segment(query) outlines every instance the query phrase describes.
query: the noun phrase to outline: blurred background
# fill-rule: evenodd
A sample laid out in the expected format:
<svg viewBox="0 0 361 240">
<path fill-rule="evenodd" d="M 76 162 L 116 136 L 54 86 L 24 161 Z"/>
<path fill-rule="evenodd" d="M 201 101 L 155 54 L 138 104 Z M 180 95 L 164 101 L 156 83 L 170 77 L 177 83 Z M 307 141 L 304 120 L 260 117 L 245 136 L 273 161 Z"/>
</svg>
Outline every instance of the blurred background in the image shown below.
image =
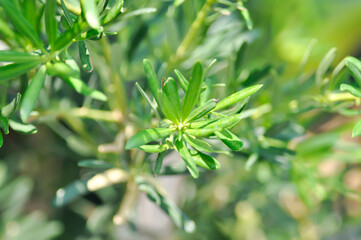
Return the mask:
<svg viewBox="0 0 361 240">
<path fill-rule="evenodd" d="M 170 76 L 176 67 L 189 75 L 192 64 L 198 59 L 206 66 L 214 59 L 218 59 L 208 77 L 216 83 L 226 83 L 226 88 L 215 88 L 212 94 L 218 98 L 255 83 L 263 83 L 264 87 L 248 104 L 246 111 L 253 111 L 251 117 L 243 120 L 233 131 L 244 140 L 245 146 L 242 152 L 217 156 L 222 166 L 217 172 L 204 171 L 196 181 L 187 175 L 157 177 L 178 205 L 197 225 L 196 231 L 190 234 L 177 229 L 163 212 L 142 195 L 137 199 L 129 221 L 121 225 L 113 224 L 111 213 L 118 207 L 121 197 L 116 190 L 125 186 L 112 186 L 78 199 L 63 207 L 57 207 L 52 203 L 57 190 L 86 175 L 87 171 L 77 165 L 80 160 L 92 158 L 95 154 L 89 148 L 98 148 L 114 140 L 117 135 L 117 127 L 111 124 L 98 124 L 91 120 L 66 119 L 56 123 L 49 121 L 39 122 L 37 135 L 23 135 L 13 132 L 4 136 L 4 144 L 0 151 L 0 239 L 60 239 L 73 240 L 128 239 L 270 239 L 315 240 L 360 239 L 361 233 L 361 151 L 359 138 L 351 138 L 352 129 L 358 118 L 343 114 L 339 105 L 319 100 L 320 92 L 314 88 L 315 75 L 321 61 L 330 49 L 337 48 L 336 55 L 327 74 L 346 56 L 361 57 L 361 2 L 357 0 L 249 0 L 243 4 L 249 9 L 254 29 L 248 29 L 240 13 L 228 6 L 226 0 L 213 4 L 203 26 L 198 31 L 182 59 L 171 60 L 204 1 L 160 1 L 134 0 L 124 3 L 125 14 L 107 28 L 119 34 L 106 37 L 112 65 L 118 71 L 125 84 L 130 110 L 140 124 L 149 125 L 149 109 L 134 88 L 135 81 L 145 87 L 145 78 L 142 65 L 143 58 L 150 58 L 155 64 L 159 76 Z M 106 77 L 102 73 L 105 67 L 101 60 L 104 50 L 99 43 L 88 41 L 94 67 L 93 73 L 82 73 L 85 81 Z M 65 109 L 69 105 L 76 105 L 80 97 L 65 90 L 58 90 L 50 101 L 41 104 Z M 96 139 L 90 144 L 70 139 L 62 133 L 71 129 L 63 126 L 76 126 L 78 135 L 85 139 Z M 330 91 L 337 91 L 340 82 L 352 81 L 348 73 L 342 73 Z M 166 156 L 165 163 L 170 164 L 180 160 L 172 153 Z M 77 59 L 76 49 L 69 53 Z M 149 167 L 155 156 L 149 155 Z M 2 49 L 8 48 L 3 42 Z"/>
</svg>

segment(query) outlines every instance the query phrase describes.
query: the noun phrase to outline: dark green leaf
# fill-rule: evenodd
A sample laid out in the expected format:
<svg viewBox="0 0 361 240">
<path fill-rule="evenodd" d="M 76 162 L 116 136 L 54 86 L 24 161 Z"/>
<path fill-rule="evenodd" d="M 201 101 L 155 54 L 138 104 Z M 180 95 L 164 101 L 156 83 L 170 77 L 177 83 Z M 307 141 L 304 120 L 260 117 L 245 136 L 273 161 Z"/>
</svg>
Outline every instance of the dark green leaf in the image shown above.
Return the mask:
<svg viewBox="0 0 361 240">
<path fill-rule="evenodd" d="M 55 41 L 57 37 L 58 27 L 56 17 L 56 0 L 47 0 L 45 4 L 45 27 L 47 35 L 49 42 L 49 44 L 53 47 L 55 43 Z"/>
<path fill-rule="evenodd" d="M 7 134 L 9 133 L 9 122 L 8 118 L 4 117 L 5 116 L 0 116 L 0 128 L 3 129 L 4 133 Z M 0 133 L 1 135 L 1 131 Z"/>
<path fill-rule="evenodd" d="M 72 20 L 71 14 L 67 8 L 64 2 L 64 0 L 61 0 L 61 6 L 63 10 L 65 19 L 67 22 L 69 27 L 71 27 L 73 23 L 73 18 Z"/>
<path fill-rule="evenodd" d="M 156 161 L 154 166 L 153 175 L 159 175 L 159 174 L 161 170 L 162 165 L 165 154 L 165 152 L 162 152 L 158 154 Z"/>
<path fill-rule="evenodd" d="M 361 87 L 361 61 L 353 57 L 349 57 L 351 56 L 345 58 L 346 62 L 346 65 L 350 71 L 355 80 L 360 87 Z"/>
<path fill-rule="evenodd" d="M 1 50 L 0 53 L 0 62 L 9 62 L 20 63 L 31 62 L 35 61 L 40 62 L 41 60 L 41 56 L 34 55 L 27 53 L 23 52 L 19 52 L 11 50 Z"/>
<path fill-rule="evenodd" d="M 153 67 L 149 60 L 147 59 L 145 59 L 143 60 L 144 70 L 146 74 L 149 87 L 150 88 L 153 95 L 157 102 L 159 103 L 158 98 L 157 100 L 158 94 L 159 91 L 160 93 L 160 88 L 158 80 Z"/>
<path fill-rule="evenodd" d="M 99 14 L 97 8 L 96 1 L 94 0 L 80 0 L 80 3 L 82 8 L 83 14 L 90 27 L 96 29 L 100 27 Z"/>
<path fill-rule="evenodd" d="M 0 134 L 0 147 L 2 147 L 3 143 L 3 137 L 1 133 Z"/>
<path fill-rule="evenodd" d="M 206 154 L 200 153 L 202 152 L 197 152 L 196 154 L 192 154 L 192 156 L 196 164 L 201 167 L 210 170 L 216 170 L 220 168 L 220 165 L 218 161 L 214 158 L 213 157 Z"/>
<path fill-rule="evenodd" d="M 114 19 L 122 12 L 122 8 L 124 3 L 124 0 L 118 0 L 116 4 L 110 9 L 104 17 L 103 16 L 102 22 L 104 25 L 110 22 Z"/>
<path fill-rule="evenodd" d="M 45 79 L 46 74 L 46 70 L 45 66 L 42 66 L 32 80 L 29 86 L 26 90 L 23 97 L 20 109 L 20 115 L 23 122 L 25 122 L 28 118 L 38 98 L 41 89 L 42 89 Z"/>
<path fill-rule="evenodd" d="M 31 124 L 24 124 L 11 120 L 9 120 L 9 124 L 11 128 L 15 131 L 26 134 L 33 134 L 37 133 L 37 130 L 35 126 Z"/>
<path fill-rule="evenodd" d="M 2 116 L 8 117 L 12 115 L 17 109 L 20 103 L 21 99 L 21 94 L 19 93 L 17 93 L 16 97 L 7 105 L 2 108 L 0 112 Z"/>
<path fill-rule="evenodd" d="M 164 84 L 163 89 L 163 91 L 169 100 L 174 109 L 177 113 L 178 119 L 180 115 L 180 102 L 178 92 L 178 88 L 176 83 L 174 79 L 170 77 L 169 77 Z"/>
<path fill-rule="evenodd" d="M 189 145 L 194 148 L 198 150 L 199 151 L 201 151 L 213 153 L 227 153 L 224 151 L 222 151 L 214 149 L 214 147 L 207 142 L 203 140 L 195 138 L 191 136 L 186 133 L 187 134 L 183 135 L 184 138 Z"/>
<path fill-rule="evenodd" d="M 130 149 L 134 148 L 139 147 L 148 143 L 156 140 L 170 135 L 174 130 L 175 129 L 169 128 L 153 128 L 151 129 L 147 129 L 140 132 L 139 132 L 129 139 L 127 143 L 126 144 L 125 149 Z"/>
<path fill-rule="evenodd" d="M 78 166 L 81 167 L 89 168 L 102 169 L 108 169 L 114 167 L 113 165 L 107 162 L 100 160 L 94 160 L 90 159 L 88 160 L 82 160 L 78 162 Z"/>
<path fill-rule="evenodd" d="M 158 94 L 159 105 L 160 105 L 162 111 L 166 117 L 167 118 L 173 122 L 176 123 L 180 122 L 179 121 L 179 112 L 172 104 L 164 92 L 160 91 Z"/>
<path fill-rule="evenodd" d="M 217 110 L 224 108 L 242 100 L 250 96 L 259 90 L 263 85 L 255 85 L 241 90 L 225 98 L 218 102 L 214 110 L 214 111 Z"/>
<path fill-rule="evenodd" d="M 232 150 L 236 151 L 240 151 L 241 150 L 243 146 L 243 142 L 234 134 L 228 130 L 226 129 L 222 129 L 224 130 L 217 131 L 216 130 L 215 135 L 226 145 Z"/>
<path fill-rule="evenodd" d="M 28 72 L 29 71 L 37 66 L 41 61 L 41 59 L 38 60 L 24 63 L 16 63 L 10 64 L 3 66 L 0 67 L 0 82 L 14 78 Z"/>
<path fill-rule="evenodd" d="M 199 173 L 193 158 L 192 157 L 188 149 L 187 148 L 186 144 L 182 138 L 181 140 L 177 139 L 176 138 L 175 145 L 176 149 L 179 154 L 184 161 L 187 167 L 193 178 L 197 178 L 199 177 Z"/>
<path fill-rule="evenodd" d="M 90 57 L 89 52 L 86 45 L 84 41 L 79 41 L 78 43 L 79 53 L 80 59 L 83 67 L 87 72 L 91 72 L 93 69 L 91 62 L 91 61 Z"/>
<path fill-rule="evenodd" d="M 200 93 L 202 80 L 203 78 L 203 68 L 200 62 L 199 61 L 194 64 L 192 71 L 192 77 L 190 81 L 189 86 L 186 93 L 182 107 L 181 116 L 182 121 L 187 118 L 189 114 L 193 109 L 196 104 L 197 101 Z"/>
<path fill-rule="evenodd" d="M 190 122 L 194 120 L 196 120 L 202 117 L 207 114 L 211 111 L 216 107 L 216 99 L 210 99 L 204 104 L 197 108 L 193 110 L 185 120 L 185 123 Z"/>
<path fill-rule="evenodd" d="M 0 3 L 3 7 L 8 17 L 13 25 L 18 31 L 26 36 L 34 45 L 35 46 L 41 49 L 43 49 L 42 43 L 41 40 L 31 25 L 23 15 L 15 6 L 12 1 L 6 0 L 0 0 Z"/>
</svg>

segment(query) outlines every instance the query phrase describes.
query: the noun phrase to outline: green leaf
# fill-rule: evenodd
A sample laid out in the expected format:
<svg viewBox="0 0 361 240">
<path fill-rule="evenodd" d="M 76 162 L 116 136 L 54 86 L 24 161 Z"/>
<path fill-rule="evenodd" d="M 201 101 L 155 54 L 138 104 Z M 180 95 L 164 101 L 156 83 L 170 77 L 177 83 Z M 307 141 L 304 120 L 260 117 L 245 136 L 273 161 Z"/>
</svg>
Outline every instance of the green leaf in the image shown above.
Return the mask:
<svg viewBox="0 0 361 240">
<path fill-rule="evenodd" d="M 210 124 L 205 126 L 205 128 L 216 129 L 223 129 L 232 127 L 240 121 L 242 117 L 242 114 L 238 114 L 228 117 L 222 118 Z"/>
<path fill-rule="evenodd" d="M 146 100 L 151 107 L 155 113 L 158 113 L 157 106 L 153 104 L 153 103 L 145 92 L 140 86 L 137 82 L 135 84 L 137 88 L 141 94 Z"/>
<path fill-rule="evenodd" d="M 78 43 L 79 53 L 80 59 L 83 67 L 87 72 L 91 72 L 93 69 L 91 62 L 90 55 L 87 47 L 84 41 L 79 41 Z"/>
<path fill-rule="evenodd" d="M 173 107 L 177 114 L 177 115 L 179 119 L 180 113 L 180 102 L 178 92 L 178 88 L 176 83 L 174 79 L 170 77 L 165 81 L 163 88 L 163 91 L 169 100 L 170 103 Z"/>
<path fill-rule="evenodd" d="M 9 120 L 9 124 L 11 128 L 15 131 L 26 134 L 33 134 L 37 133 L 37 130 L 35 126 L 31 124 L 24 124 L 17 122 L 13 120 Z"/>
<path fill-rule="evenodd" d="M 69 26 L 71 27 L 73 23 L 73 18 L 72 20 L 71 14 L 67 8 L 64 2 L 64 0 L 61 0 L 61 6 L 63 10 L 64 14 L 64 16 Z"/>
<path fill-rule="evenodd" d="M 19 93 L 17 93 L 16 97 L 7 105 L 2 108 L 0 112 L 2 116 L 8 117 L 12 115 L 17 109 L 20 103 L 21 99 L 21 94 Z"/>
<path fill-rule="evenodd" d="M 237 4 L 237 9 L 241 11 L 240 12 L 246 23 L 247 28 L 248 30 L 252 30 L 253 28 L 253 22 L 250 16 L 248 9 L 244 7 L 243 3 L 240 1 L 238 1 Z"/>
<path fill-rule="evenodd" d="M 165 152 L 162 152 L 158 154 L 156 161 L 154 166 L 153 175 L 159 175 L 159 174 L 161 170 L 162 165 L 165 154 Z"/>
<path fill-rule="evenodd" d="M 159 145 L 160 144 L 156 145 L 143 145 L 138 148 L 146 152 L 153 153 L 160 153 L 166 151 L 168 149 L 168 145 L 167 144 L 163 144 Z"/>
<path fill-rule="evenodd" d="M 4 133 L 7 134 L 9 133 L 9 121 L 7 117 L 1 116 L 0 117 L 0 128 L 3 129 Z M 1 132 L 0 134 L 1 136 Z"/>
<path fill-rule="evenodd" d="M 193 158 L 187 148 L 186 144 L 182 138 L 181 140 L 177 139 L 176 138 L 175 145 L 176 149 L 179 154 L 184 161 L 187 167 L 193 178 L 197 178 L 199 177 L 199 173 Z"/>
<path fill-rule="evenodd" d="M 44 65 L 38 70 L 38 72 L 37 73 L 32 80 L 30 84 L 26 90 L 23 97 L 20 109 L 20 113 L 21 119 L 24 123 L 27 120 L 38 98 L 41 89 L 42 89 L 45 79 L 46 73 L 46 69 Z"/>
<path fill-rule="evenodd" d="M 193 110 L 185 120 L 185 123 L 192 122 L 190 121 L 196 120 L 202 117 L 207 114 L 211 111 L 216 107 L 216 99 L 211 99 L 199 107 Z"/>
<path fill-rule="evenodd" d="M 196 228 L 195 223 L 191 220 L 179 209 L 175 203 L 163 195 L 160 190 L 158 190 L 155 186 L 148 182 L 142 177 L 137 176 L 135 179 L 139 189 L 147 194 L 148 198 L 161 208 L 169 217 L 178 228 L 188 233 L 194 232 Z"/>
<path fill-rule="evenodd" d="M 185 93 L 187 92 L 189 84 L 188 80 L 184 77 L 180 71 L 176 70 L 174 70 L 175 74 L 176 74 L 179 81 L 181 87 Z"/>
<path fill-rule="evenodd" d="M 316 82 L 317 84 L 321 84 L 323 78 L 331 64 L 334 59 L 336 55 L 337 50 L 336 48 L 332 48 L 324 57 L 320 63 L 317 69 L 316 74 Z"/>
<path fill-rule="evenodd" d="M 351 56 L 345 58 L 346 62 L 346 65 L 350 71 L 355 80 L 360 87 L 361 87 L 361 61 L 353 57 L 349 57 Z"/>
<path fill-rule="evenodd" d="M 341 84 L 340 86 L 340 90 L 343 91 L 349 92 L 351 94 L 357 97 L 361 97 L 361 90 L 354 87 L 348 84 Z"/>
<path fill-rule="evenodd" d="M 1 133 L 0 134 L 0 147 L 2 147 L 3 143 L 3 137 Z"/>
<path fill-rule="evenodd" d="M 242 100 L 250 96 L 259 90 L 263 85 L 255 85 L 241 90 L 225 98 L 218 102 L 214 110 L 215 111 L 224 108 Z"/>
<path fill-rule="evenodd" d="M 148 59 L 144 59 L 143 62 L 144 67 L 144 71 L 145 71 L 149 87 L 154 97 L 158 103 L 159 105 L 159 102 L 157 98 L 158 96 L 158 92 L 160 92 L 160 88 L 158 80 L 153 67 L 149 60 Z"/>
<path fill-rule="evenodd" d="M 160 107 L 162 111 L 166 117 L 167 118 L 173 122 L 177 124 L 179 121 L 179 113 L 172 104 L 164 92 L 160 91 L 159 93 L 158 91 L 158 98 Z"/>
<path fill-rule="evenodd" d="M 187 129 L 184 131 L 190 135 L 197 137 L 206 137 L 214 133 L 214 132 L 218 130 L 219 129 L 213 128 L 203 128 L 199 129 Z"/>
<path fill-rule="evenodd" d="M 192 147 L 200 151 L 208 152 L 213 153 L 226 153 L 223 151 L 215 150 L 209 143 L 203 140 L 195 138 L 191 136 L 186 133 L 183 136 L 187 143 Z"/>
<path fill-rule="evenodd" d="M 126 144 L 125 149 L 130 149 L 134 148 L 139 147 L 148 143 L 156 140 L 170 135 L 174 130 L 173 128 L 154 128 L 150 129 L 147 129 L 140 132 L 139 132 L 129 139 L 127 143 Z"/>
<path fill-rule="evenodd" d="M 352 137 L 356 137 L 361 136 L 361 120 L 357 122 L 353 129 Z"/>
<path fill-rule="evenodd" d="M 104 25 L 110 22 L 114 19 L 121 13 L 122 13 L 122 9 L 124 2 L 124 0 L 118 0 L 116 4 L 112 7 L 102 19 L 102 22 Z"/>
<path fill-rule="evenodd" d="M 48 73 L 51 75 L 56 75 L 60 77 L 77 92 L 83 95 L 85 95 L 101 101 L 105 101 L 108 99 L 107 98 L 103 93 L 88 86 L 80 79 L 80 74 L 78 70 L 74 69 L 67 64 L 61 62 L 57 62 L 53 64 L 48 64 L 46 65 Z"/>
<path fill-rule="evenodd" d="M 54 46 L 56 38 L 57 38 L 58 27 L 56 17 L 56 0 L 47 0 L 45 3 L 45 27 L 46 31 L 50 46 Z"/>
<path fill-rule="evenodd" d="M 115 166 L 107 162 L 100 160 L 96 160 L 90 159 L 88 160 L 83 160 L 79 161 L 77 165 L 80 167 L 90 168 L 101 169 L 108 169 L 113 167 Z"/>
<path fill-rule="evenodd" d="M 184 100 L 181 113 L 181 119 L 183 120 L 187 118 L 189 114 L 193 109 L 196 104 L 198 97 L 200 93 L 202 80 L 203 78 L 203 68 L 200 62 L 198 60 L 194 65 L 192 71 L 192 77 L 189 84 Z"/>
<path fill-rule="evenodd" d="M 13 1 L 5 0 L 0 0 L 0 3 L 3 7 L 9 19 L 13 25 L 18 31 L 24 35 L 38 48 L 43 49 L 43 46 L 41 40 L 31 25 L 23 15 L 15 6 L 12 2 Z"/>
<path fill-rule="evenodd" d="M 200 153 L 202 152 L 197 152 L 196 154 L 192 154 L 192 156 L 196 164 L 200 167 L 210 170 L 216 170 L 220 168 L 220 165 L 218 161 L 214 158 L 213 157 L 206 154 Z"/>
<path fill-rule="evenodd" d="M 99 14 L 97 8 L 96 1 L 94 0 L 80 0 L 81 8 L 82 6 L 82 11 L 86 20 L 91 28 L 95 28 L 96 29 L 100 27 Z"/>
<path fill-rule="evenodd" d="M 228 130 L 226 129 L 222 129 L 224 130 L 217 131 L 216 130 L 215 135 L 226 145 L 232 150 L 236 151 L 240 151 L 241 150 L 243 146 L 243 142 L 234 134 Z"/>
<path fill-rule="evenodd" d="M 14 50 L 1 50 L 0 53 L 0 62 L 7 62 L 20 63 L 31 62 L 35 61 L 40 62 L 41 60 L 41 56 L 29 54 L 29 53 L 13 51 Z"/>
<path fill-rule="evenodd" d="M 24 63 L 16 63 L 10 64 L 3 66 L 0 67 L 0 82 L 14 78 L 28 72 L 29 71 L 37 66 L 41 61 L 41 59 L 38 60 Z"/>
<path fill-rule="evenodd" d="M 24 16 L 28 21 L 30 25 L 31 25 L 34 30 L 37 29 L 37 20 L 35 16 L 34 18 L 34 13 L 38 12 L 37 11 L 36 2 L 36 0 L 26 0 L 28 1 L 23 1 L 23 5 L 22 8 Z"/>
</svg>

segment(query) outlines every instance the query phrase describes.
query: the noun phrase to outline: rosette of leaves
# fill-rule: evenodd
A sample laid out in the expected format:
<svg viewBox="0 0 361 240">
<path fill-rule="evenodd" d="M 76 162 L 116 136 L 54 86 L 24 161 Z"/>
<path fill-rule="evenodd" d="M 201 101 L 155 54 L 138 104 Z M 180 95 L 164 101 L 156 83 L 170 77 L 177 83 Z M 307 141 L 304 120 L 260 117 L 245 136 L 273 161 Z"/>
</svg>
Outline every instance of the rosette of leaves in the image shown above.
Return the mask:
<svg viewBox="0 0 361 240">
<path fill-rule="evenodd" d="M 211 170 L 217 170 L 220 166 L 219 162 L 209 154 L 220 151 L 205 140 L 215 138 L 221 140 L 230 150 L 237 151 L 241 150 L 243 143 L 238 137 L 230 131 L 242 118 L 241 111 L 251 95 L 258 91 L 263 85 L 255 85 L 241 90 L 219 101 L 215 99 L 208 100 L 201 96 L 203 92 L 207 92 L 202 64 L 198 61 L 193 65 L 191 77 L 189 81 L 177 70 L 175 70 L 180 86 L 184 92 L 184 96 L 181 101 L 176 81 L 170 77 L 160 85 L 152 65 L 149 60 L 145 59 L 143 63 L 149 87 L 164 118 L 159 127 L 147 129 L 139 132 L 129 139 L 125 147 L 127 149 L 139 148 L 147 152 L 154 153 L 159 153 L 154 169 L 154 174 L 159 174 L 162 164 L 164 153 L 167 149 L 172 149 L 176 150 L 184 161 L 188 170 L 193 177 L 197 178 L 199 174 L 197 166 Z M 156 106 L 154 106 L 143 90 L 137 85 L 143 95 L 156 111 Z M 163 139 L 160 144 L 148 144 L 159 139 Z M 234 108 L 225 110 L 223 109 L 235 104 Z"/>
</svg>

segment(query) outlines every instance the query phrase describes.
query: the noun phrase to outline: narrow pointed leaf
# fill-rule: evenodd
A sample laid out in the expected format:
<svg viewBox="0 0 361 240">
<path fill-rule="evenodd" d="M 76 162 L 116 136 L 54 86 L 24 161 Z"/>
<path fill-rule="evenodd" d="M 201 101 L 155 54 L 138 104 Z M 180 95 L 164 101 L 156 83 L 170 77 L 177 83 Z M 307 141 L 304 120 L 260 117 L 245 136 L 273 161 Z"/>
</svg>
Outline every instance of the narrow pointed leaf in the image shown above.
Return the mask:
<svg viewBox="0 0 361 240">
<path fill-rule="evenodd" d="M 187 129 L 184 131 L 190 135 L 197 137 L 206 137 L 212 134 L 214 134 L 215 130 L 216 131 L 221 129 L 211 128 L 204 128 L 200 129 Z"/>
<path fill-rule="evenodd" d="M 361 97 L 361 90 L 354 87 L 348 84 L 341 84 L 340 89 L 341 91 L 345 91 L 348 92 L 353 95 L 357 97 Z"/>
<path fill-rule="evenodd" d="M 165 152 L 160 152 L 162 153 L 159 153 L 155 163 L 153 171 L 153 175 L 159 175 L 159 174 L 161 170 L 162 165 L 165 154 Z"/>
<path fill-rule="evenodd" d="M 238 5 L 237 8 L 238 10 L 239 8 L 240 12 L 246 23 L 247 28 L 248 30 L 252 30 L 253 28 L 253 22 L 250 16 L 248 9 L 244 7 L 243 3 L 240 1 L 238 1 L 237 4 Z"/>
<path fill-rule="evenodd" d="M 192 77 L 187 91 L 184 100 L 182 108 L 181 115 L 182 120 L 186 119 L 191 111 L 192 111 L 198 99 L 200 93 L 202 80 L 203 78 L 203 68 L 200 62 L 196 62 L 193 67 L 192 70 Z"/>
<path fill-rule="evenodd" d="M 160 91 L 158 94 L 159 105 L 160 105 L 162 111 L 166 117 L 167 118 L 173 122 L 176 123 L 180 122 L 179 121 L 179 115 L 177 110 L 172 104 L 164 92 Z"/>
<path fill-rule="evenodd" d="M 251 97 L 247 97 L 247 98 L 242 100 L 237 103 L 236 104 L 233 108 L 225 110 L 225 111 L 220 112 L 221 114 L 229 116 L 240 113 L 244 109 L 250 98 Z"/>
<path fill-rule="evenodd" d="M 9 19 L 13 25 L 18 31 L 24 35 L 38 48 L 43 49 L 42 43 L 41 40 L 31 25 L 24 16 L 15 6 L 12 1 L 6 0 L 0 0 L 0 3 L 5 11 Z"/>
<path fill-rule="evenodd" d="M 168 148 L 167 144 L 163 144 L 159 145 L 160 144 L 156 145 L 143 145 L 138 148 L 146 152 L 153 153 L 160 153 L 166 151 Z"/>
<path fill-rule="evenodd" d="M 177 75 L 177 77 L 179 81 L 181 87 L 185 93 L 187 92 L 189 84 L 188 80 L 184 77 L 180 71 L 176 70 L 174 70 L 176 75 Z"/>
<path fill-rule="evenodd" d="M 100 27 L 99 14 L 97 8 L 96 1 L 94 0 L 80 0 L 81 5 L 84 16 L 90 27 L 94 28 L 98 28 Z"/>
<path fill-rule="evenodd" d="M 4 117 L 5 116 L 0 116 L 0 128 L 5 132 L 3 133 L 8 134 L 9 132 L 9 122 L 8 118 Z M 1 135 L 1 131 L 0 133 Z"/>
<path fill-rule="evenodd" d="M 220 131 L 216 131 L 215 134 L 220 140 L 232 150 L 236 151 L 240 151 L 241 150 L 243 146 L 243 142 L 234 134 L 228 130 L 226 129 L 224 129 Z"/>
<path fill-rule="evenodd" d="M 337 50 L 336 48 L 332 48 L 324 57 L 320 63 L 317 69 L 316 74 L 316 80 L 317 84 L 321 84 L 323 78 L 335 57 L 336 55 Z"/>
<path fill-rule="evenodd" d="M 216 99 L 211 99 L 206 102 L 206 103 L 195 109 L 191 112 L 187 118 L 186 117 L 185 123 L 190 122 L 194 120 L 196 120 L 202 117 L 207 114 L 211 111 L 216 107 Z"/>
<path fill-rule="evenodd" d="M 361 136 L 361 120 L 357 122 L 353 129 L 352 137 L 356 137 Z"/>
<path fill-rule="evenodd" d="M 242 116 L 241 114 L 237 114 L 229 117 L 222 118 L 217 121 L 210 124 L 205 127 L 213 129 L 214 128 L 219 129 L 228 128 L 235 125 L 236 124 L 241 120 Z"/>
<path fill-rule="evenodd" d="M 176 149 L 179 154 L 184 161 L 187 167 L 193 178 L 197 178 L 199 177 L 199 173 L 195 163 L 183 139 L 179 140 L 180 139 L 176 139 L 175 144 Z"/>
<path fill-rule="evenodd" d="M 150 88 L 154 98 L 155 98 L 158 103 L 159 103 L 157 97 L 160 90 L 159 81 L 158 83 L 157 77 L 155 73 L 154 69 L 152 65 L 148 59 L 144 59 L 143 62 L 144 67 L 144 71 L 145 71 L 149 87 Z"/>
<path fill-rule="evenodd" d="M 111 8 L 103 18 L 102 21 L 103 24 L 106 24 L 110 22 L 114 19 L 122 12 L 122 8 L 124 3 L 124 0 L 118 0 L 116 4 Z"/>
<path fill-rule="evenodd" d="M 213 153 L 226 153 L 223 151 L 215 150 L 209 143 L 203 140 L 195 138 L 187 134 L 183 135 L 183 136 L 187 143 L 192 147 L 200 151 L 208 152 Z"/>
<path fill-rule="evenodd" d="M 0 62 L 6 62 L 21 63 L 37 61 L 37 62 L 41 61 L 41 56 L 34 55 L 27 53 L 23 52 L 19 52 L 11 50 L 1 50 L 0 53 Z"/>
<path fill-rule="evenodd" d="M 53 47 L 55 43 L 55 41 L 57 37 L 58 27 L 56 17 L 56 0 L 47 0 L 45 4 L 45 27 L 47 35 L 49 42 L 49 44 Z"/>
<path fill-rule="evenodd" d="M 66 6 L 64 2 L 64 0 L 61 0 L 61 6 L 64 13 L 64 16 L 69 26 L 71 27 L 73 23 L 73 20 L 69 11 Z"/>
<path fill-rule="evenodd" d="M 80 167 L 90 168 L 101 169 L 108 169 L 114 167 L 113 165 L 107 162 L 100 160 L 86 159 L 88 160 L 83 160 L 79 161 L 77 165 Z"/>
<path fill-rule="evenodd" d="M 212 123 L 214 123 L 220 119 L 222 118 L 218 118 L 216 119 L 204 120 L 200 120 L 194 121 L 190 123 L 190 128 L 193 129 L 203 128 L 207 128 L 208 125 Z"/>
<path fill-rule="evenodd" d="M 2 147 L 3 143 L 3 137 L 1 133 L 0 134 L 0 147 Z"/>
<path fill-rule="evenodd" d="M 198 152 L 192 156 L 196 164 L 200 167 L 210 170 L 216 170 L 220 168 L 220 165 L 218 161 L 214 158 L 213 157 L 206 154 L 200 153 L 202 152 Z"/>
<path fill-rule="evenodd" d="M 217 110 L 224 108 L 240 101 L 250 96 L 259 90 L 263 85 L 255 85 L 241 90 L 225 98 L 218 102 L 214 110 L 214 111 Z"/>
<path fill-rule="evenodd" d="M 87 47 L 84 41 L 79 41 L 78 43 L 79 53 L 80 59 L 83 67 L 87 72 L 91 72 L 93 69 L 91 62 L 90 55 Z"/>
<path fill-rule="evenodd" d="M 37 129 L 34 125 L 30 124 L 24 124 L 11 120 L 9 120 L 9 124 L 11 128 L 15 131 L 25 134 L 33 134 L 37 133 Z"/>
<path fill-rule="evenodd" d="M 16 77 L 21 75 L 29 71 L 37 66 L 41 61 L 41 59 L 35 61 L 23 63 L 16 63 L 10 64 L 3 66 L 0 67 L 0 82 L 2 81 L 9 80 Z"/>
<path fill-rule="evenodd" d="M 24 16 L 27 20 L 34 30 L 37 29 L 37 24 L 36 17 L 34 17 L 34 12 L 35 14 L 37 10 L 36 5 L 36 0 L 26 0 L 28 1 L 23 1 L 23 7 L 22 5 Z"/>
<path fill-rule="evenodd" d="M 175 129 L 169 128 L 153 128 L 151 129 L 147 129 L 140 132 L 139 132 L 129 139 L 127 143 L 126 144 L 125 149 L 130 149 L 134 148 L 139 147 L 148 143 L 156 140 L 170 135 L 174 130 Z"/>
<path fill-rule="evenodd" d="M 28 118 L 37 100 L 41 89 L 42 89 L 45 79 L 46 74 L 46 70 L 45 66 L 42 66 L 32 80 L 30 84 L 26 90 L 23 97 L 20 109 L 20 115 L 23 122 L 25 122 Z"/>
<path fill-rule="evenodd" d="M 17 93 L 16 97 L 7 105 L 2 108 L 0 112 L 2 116 L 8 117 L 12 115 L 17 109 L 20 104 L 21 98 L 21 94 L 19 93 Z"/>
<path fill-rule="evenodd" d="M 170 77 L 169 77 L 164 84 L 163 89 L 163 91 L 169 100 L 171 104 L 175 109 L 177 113 L 178 119 L 180 115 L 180 102 L 178 92 L 178 88 L 176 83 L 174 79 Z"/>
<path fill-rule="evenodd" d="M 153 104 L 153 103 L 145 92 L 140 86 L 137 82 L 135 84 L 137 88 L 141 94 L 146 100 L 151 107 L 155 113 L 158 113 L 157 106 Z"/>
<path fill-rule="evenodd" d="M 355 80 L 360 87 L 361 87 L 361 61 L 353 57 L 349 57 L 351 56 L 347 57 L 346 58 L 346 65 L 350 71 Z"/>
</svg>

